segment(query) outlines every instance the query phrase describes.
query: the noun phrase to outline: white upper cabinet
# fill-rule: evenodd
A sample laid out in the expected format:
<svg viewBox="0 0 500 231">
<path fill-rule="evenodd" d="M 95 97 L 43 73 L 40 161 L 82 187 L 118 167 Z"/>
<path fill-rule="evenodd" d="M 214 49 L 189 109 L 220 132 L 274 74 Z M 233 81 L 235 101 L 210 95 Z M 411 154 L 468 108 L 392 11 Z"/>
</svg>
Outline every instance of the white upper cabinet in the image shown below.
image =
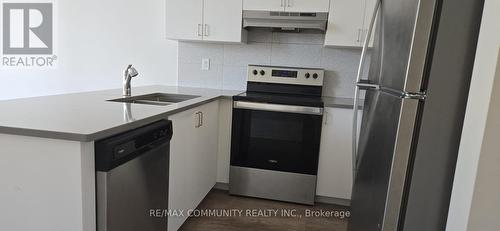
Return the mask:
<svg viewBox="0 0 500 231">
<path fill-rule="evenodd" d="M 376 1 L 377 0 L 331 0 L 329 17 L 328 22 L 328 26 L 325 38 L 325 46 L 357 47 L 362 47 L 371 19 Z"/>
<path fill-rule="evenodd" d="M 376 3 L 377 0 L 366 0 L 365 2 L 364 0 L 365 6 L 365 10 L 364 25 L 363 27 L 364 31 L 362 39 L 362 46 L 364 43 L 366 35 L 368 32 L 373 15 Z M 376 28 L 376 23 L 374 23 L 374 28 L 372 29 L 372 33 L 369 45 L 369 47 L 373 47 L 374 35 Z"/>
<path fill-rule="evenodd" d="M 285 6 L 285 11 L 290 12 L 329 12 L 329 10 L 330 0 L 282 0 L 286 3 Z"/>
<path fill-rule="evenodd" d="M 269 11 L 274 11 L 297 12 L 328 12 L 329 8 L 330 0 L 244 0 L 243 10 Z"/>
<path fill-rule="evenodd" d="M 242 30 L 242 0 L 204 0 L 204 22 L 203 29 L 204 27 L 203 40 L 215 42 L 245 42 L 245 32 L 247 31 Z"/>
<path fill-rule="evenodd" d="M 203 0 L 166 0 L 166 32 L 167 38 L 177 40 L 202 40 L 201 28 L 203 23 Z"/>
<path fill-rule="evenodd" d="M 330 10 L 326 35 L 325 36 L 325 46 L 338 46 L 359 47 L 361 43 L 361 35 L 364 17 L 363 6 L 364 8 L 363 0 L 331 0 Z"/>
<path fill-rule="evenodd" d="M 246 41 L 246 32 L 242 27 L 242 10 L 243 0 L 166 0 L 166 21 L 166 34 L 168 39 L 190 41 L 226 42 L 233 43 L 240 43 Z"/>
<path fill-rule="evenodd" d="M 267 11 L 284 11 L 285 9 L 285 1 L 287 0 L 243 0 L 243 10 Z"/>
</svg>

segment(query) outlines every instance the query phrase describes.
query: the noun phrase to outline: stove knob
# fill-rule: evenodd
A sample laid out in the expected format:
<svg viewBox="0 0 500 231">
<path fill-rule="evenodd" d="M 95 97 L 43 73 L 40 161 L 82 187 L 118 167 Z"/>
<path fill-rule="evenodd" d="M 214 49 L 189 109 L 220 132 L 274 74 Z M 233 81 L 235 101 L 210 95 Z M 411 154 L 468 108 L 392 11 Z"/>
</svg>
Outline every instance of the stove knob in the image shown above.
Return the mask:
<svg viewBox="0 0 500 231">
<path fill-rule="evenodd" d="M 258 71 L 257 70 L 253 70 L 253 74 L 256 75 L 258 74 Z"/>
<path fill-rule="evenodd" d="M 310 77 L 310 73 L 306 73 L 305 76 L 306 79 L 309 79 Z"/>
<path fill-rule="evenodd" d="M 261 70 L 260 73 L 263 77 L 265 75 L 265 71 L 263 70 Z"/>
<path fill-rule="evenodd" d="M 314 73 L 313 76 L 314 79 L 317 79 L 319 77 L 317 73 Z"/>
</svg>

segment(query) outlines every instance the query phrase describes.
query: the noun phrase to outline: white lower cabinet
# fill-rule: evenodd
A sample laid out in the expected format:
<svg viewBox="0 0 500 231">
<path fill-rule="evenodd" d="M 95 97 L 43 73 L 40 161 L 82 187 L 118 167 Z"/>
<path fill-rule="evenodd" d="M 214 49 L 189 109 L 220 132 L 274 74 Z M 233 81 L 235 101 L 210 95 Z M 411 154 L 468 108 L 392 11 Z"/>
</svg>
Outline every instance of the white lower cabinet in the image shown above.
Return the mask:
<svg viewBox="0 0 500 231">
<path fill-rule="evenodd" d="M 351 199 L 351 193 L 353 181 L 352 178 L 352 126 L 353 110 L 341 108 L 325 108 L 324 118 L 322 131 L 319 162 L 317 186 L 316 194 L 319 196 L 341 199 Z M 361 122 L 361 118 L 359 119 L 358 126 Z M 361 116 L 361 110 L 359 116 Z"/>
<path fill-rule="evenodd" d="M 217 171 L 218 135 L 218 124 L 219 102 L 215 101 L 168 117 L 173 122 L 173 135 L 170 147 L 169 192 L 169 203 L 168 207 L 170 211 L 184 211 L 184 216 L 169 216 L 168 221 L 168 231 L 177 231 L 187 219 L 187 211 L 191 209 L 195 209 L 213 187 L 216 183 Z"/>
</svg>

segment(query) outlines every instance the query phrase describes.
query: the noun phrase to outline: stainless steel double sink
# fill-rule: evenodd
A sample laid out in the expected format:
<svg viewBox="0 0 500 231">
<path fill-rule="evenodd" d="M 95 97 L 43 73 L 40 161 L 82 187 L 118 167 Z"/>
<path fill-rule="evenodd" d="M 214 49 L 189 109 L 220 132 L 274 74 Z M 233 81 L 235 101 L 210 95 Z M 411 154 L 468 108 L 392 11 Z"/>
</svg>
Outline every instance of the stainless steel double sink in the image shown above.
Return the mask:
<svg viewBox="0 0 500 231">
<path fill-rule="evenodd" d="M 200 97 L 201 96 L 189 95 L 177 94 L 155 93 L 151 93 L 153 94 L 142 95 L 130 97 L 121 98 L 109 100 L 107 101 L 116 102 L 127 103 L 142 104 L 162 106 L 166 106 L 171 104 L 178 103 Z"/>
</svg>

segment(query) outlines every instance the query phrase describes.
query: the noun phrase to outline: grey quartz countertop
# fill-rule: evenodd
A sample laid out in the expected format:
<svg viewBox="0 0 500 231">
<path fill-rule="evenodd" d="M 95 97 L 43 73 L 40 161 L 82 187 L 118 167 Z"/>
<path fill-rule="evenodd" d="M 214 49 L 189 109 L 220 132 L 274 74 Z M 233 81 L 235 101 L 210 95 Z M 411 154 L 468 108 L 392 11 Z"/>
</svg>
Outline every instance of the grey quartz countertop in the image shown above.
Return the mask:
<svg viewBox="0 0 500 231">
<path fill-rule="evenodd" d="M 165 106 L 137 104 L 130 104 L 106 101 L 112 99 L 122 98 L 122 89 L 117 89 L 47 96 L 0 101 L 0 134 L 8 134 L 85 142 L 90 142 L 146 125 L 161 119 L 165 119 L 170 115 L 222 98 L 229 98 L 242 92 L 238 91 L 168 86 L 146 86 L 132 88 L 132 96 L 157 93 L 197 95 L 201 97 Z M 348 98 L 323 97 L 325 107 L 353 108 L 353 100 Z"/>
<path fill-rule="evenodd" d="M 354 106 L 354 100 L 353 98 L 349 98 L 331 97 L 323 97 L 324 106 L 326 107 L 339 108 L 352 109 Z M 361 109 L 363 105 L 363 100 L 359 100 L 359 109 Z"/>
<path fill-rule="evenodd" d="M 167 86 L 148 86 L 144 87 L 133 87 L 132 96 L 154 93 L 163 93 L 197 95 L 201 97 L 166 106 L 161 106 L 134 104 L 129 104 L 106 101 L 112 99 L 121 98 L 122 90 L 118 89 L 68 94 L 0 101 L 0 133 L 56 139 L 89 142 L 103 138 L 148 124 L 184 110 L 224 97 L 231 97 L 242 92 L 210 89 Z"/>
</svg>

